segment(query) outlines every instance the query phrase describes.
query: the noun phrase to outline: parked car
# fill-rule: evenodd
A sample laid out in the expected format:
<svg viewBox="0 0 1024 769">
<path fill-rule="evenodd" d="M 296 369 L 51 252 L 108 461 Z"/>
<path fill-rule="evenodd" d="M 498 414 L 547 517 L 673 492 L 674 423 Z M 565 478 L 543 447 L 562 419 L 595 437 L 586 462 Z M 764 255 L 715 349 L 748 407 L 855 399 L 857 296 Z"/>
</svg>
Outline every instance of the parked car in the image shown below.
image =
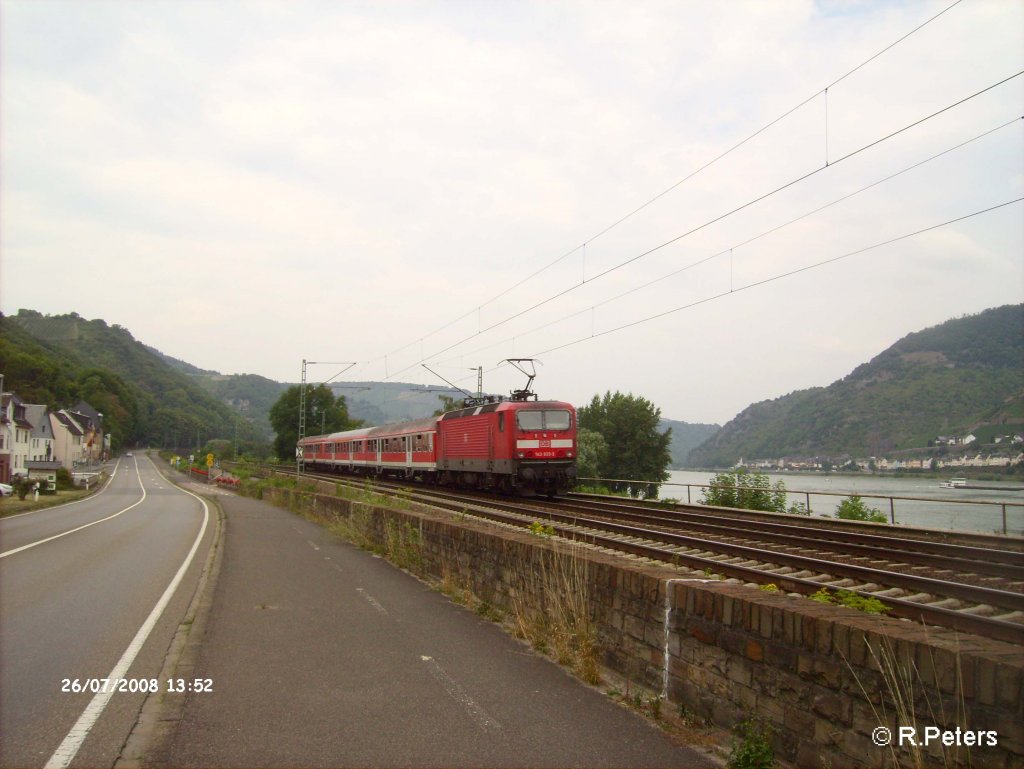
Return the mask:
<svg viewBox="0 0 1024 769">
<path fill-rule="evenodd" d="M 13 495 L 14 491 L 13 487 L 9 484 L 4 483 L 0 483 L 0 496 L 9 496 Z"/>
</svg>

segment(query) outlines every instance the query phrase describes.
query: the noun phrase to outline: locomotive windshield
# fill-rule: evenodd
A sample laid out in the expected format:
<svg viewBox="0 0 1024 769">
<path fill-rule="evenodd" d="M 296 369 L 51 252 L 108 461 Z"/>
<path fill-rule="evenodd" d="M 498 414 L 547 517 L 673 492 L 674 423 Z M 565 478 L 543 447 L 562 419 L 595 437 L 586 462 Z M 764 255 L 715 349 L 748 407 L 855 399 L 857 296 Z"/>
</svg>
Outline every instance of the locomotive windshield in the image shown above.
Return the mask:
<svg viewBox="0 0 1024 769">
<path fill-rule="evenodd" d="M 571 423 L 570 411 L 564 409 L 554 410 L 521 410 L 517 411 L 517 427 L 522 431 L 549 430 L 553 431 L 570 429 Z"/>
</svg>

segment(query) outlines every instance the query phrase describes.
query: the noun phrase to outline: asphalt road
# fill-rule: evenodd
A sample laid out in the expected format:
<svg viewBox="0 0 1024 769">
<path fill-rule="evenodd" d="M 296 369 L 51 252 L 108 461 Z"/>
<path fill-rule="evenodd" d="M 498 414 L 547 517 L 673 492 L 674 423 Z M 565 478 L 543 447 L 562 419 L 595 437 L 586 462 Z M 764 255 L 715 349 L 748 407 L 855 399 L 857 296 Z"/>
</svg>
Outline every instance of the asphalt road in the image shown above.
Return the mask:
<svg viewBox="0 0 1024 769">
<path fill-rule="evenodd" d="M 544 767 L 637 767 L 708 766 L 705 756 L 675 744 L 648 722 L 573 678 L 557 665 L 540 657 L 496 627 L 375 556 L 340 541 L 320 527 L 263 502 L 232 496 L 223 501 L 226 519 L 222 561 L 195 666 L 195 677 L 212 680 L 212 691 L 188 695 L 180 712 L 161 716 L 181 720 L 145 757 L 142 765 L 178 767 Z"/>
<path fill-rule="evenodd" d="M 158 676 L 171 639 L 191 600 L 216 528 L 215 512 L 207 518 L 201 501 L 165 481 L 147 457 L 121 458 L 106 490 L 78 503 L 0 520 L 0 767 L 44 766 L 64 742 L 66 755 L 75 745 L 64 740 L 95 697 L 91 692 L 64 691 L 64 681 L 109 677 L 161 600 L 195 544 L 205 519 L 209 521 L 192 561 L 124 676 L 129 679 L 149 679 Z M 115 693 L 82 739 L 71 759 L 71 766 L 111 766 L 140 713 L 144 693 Z"/>
</svg>

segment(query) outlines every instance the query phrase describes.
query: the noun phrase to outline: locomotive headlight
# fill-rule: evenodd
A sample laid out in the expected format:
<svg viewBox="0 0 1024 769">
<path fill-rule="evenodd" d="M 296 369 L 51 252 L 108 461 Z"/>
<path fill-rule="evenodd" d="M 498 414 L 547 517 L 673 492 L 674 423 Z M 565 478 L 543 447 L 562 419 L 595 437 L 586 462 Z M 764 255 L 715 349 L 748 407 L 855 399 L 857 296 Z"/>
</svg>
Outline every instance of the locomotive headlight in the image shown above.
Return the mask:
<svg viewBox="0 0 1024 769">
<path fill-rule="evenodd" d="M 525 458 L 525 452 L 521 451 L 520 450 L 517 454 L 518 458 L 523 459 L 521 458 Z"/>
<path fill-rule="evenodd" d="M 573 452 L 571 451 L 567 451 L 566 453 L 566 457 L 571 458 L 573 457 Z"/>
</svg>

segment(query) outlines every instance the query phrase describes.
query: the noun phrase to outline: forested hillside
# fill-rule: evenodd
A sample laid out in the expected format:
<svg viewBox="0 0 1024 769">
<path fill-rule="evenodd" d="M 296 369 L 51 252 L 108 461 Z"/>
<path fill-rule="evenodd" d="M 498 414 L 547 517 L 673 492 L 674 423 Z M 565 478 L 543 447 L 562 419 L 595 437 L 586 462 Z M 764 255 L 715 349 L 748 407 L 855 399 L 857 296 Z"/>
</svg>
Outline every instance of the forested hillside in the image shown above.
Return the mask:
<svg viewBox="0 0 1024 769">
<path fill-rule="evenodd" d="M 114 449 L 139 444 L 194 446 L 215 438 L 239 439 L 242 443 L 264 440 L 258 429 L 204 391 L 192 378 L 170 367 L 162 358 L 134 339 L 126 329 L 97 320 L 86 320 L 75 314 L 48 316 L 22 309 L 16 316 L 0 318 L 0 370 L 5 374 L 4 387 L 28 402 L 46 404 L 53 408 L 68 407 L 83 398 L 104 415 L 105 428 L 111 433 Z"/>
<path fill-rule="evenodd" d="M 829 387 L 813 388 L 751 405 L 690 454 L 689 466 L 726 467 L 740 459 L 819 455 L 880 456 L 892 451 L 925 446 L 938 435 L 962 435 L 987 423 L 1015 424 L 1024 421 L 1024 305 L 1008 305 L 954 320 L 909 335 Z"/>
</svg>

